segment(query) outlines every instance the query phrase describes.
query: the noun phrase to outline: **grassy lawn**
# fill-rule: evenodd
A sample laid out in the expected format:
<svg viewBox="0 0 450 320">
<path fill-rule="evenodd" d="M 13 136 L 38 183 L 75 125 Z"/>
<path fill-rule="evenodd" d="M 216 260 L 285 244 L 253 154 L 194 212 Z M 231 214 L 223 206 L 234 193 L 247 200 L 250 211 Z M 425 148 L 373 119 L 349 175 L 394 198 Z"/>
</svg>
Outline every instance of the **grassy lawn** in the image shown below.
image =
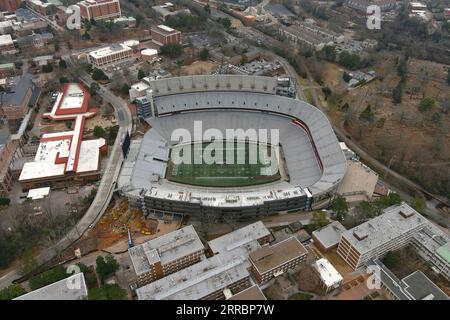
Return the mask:
<svg viewBox="0 0 450 320">
<path fill-rule="evenodd" d="M 313 296 L 312 294 L 301 292 L 299 292 L 289 297 L 288 300 L 310 300 Z"/>
<path fill-rule="evenodd" d="M 224 159 L 210 164 L 204 162 L 202 156 L 206 147 L 208 147 L 209 143 L 195 144 L 188 146 L 184 146 L 174 147 L 171 152 L 171 156 L 176 154 L 182 157 L 184 152 L 191 151 L 191 159 L 190 163 L 180 163 L 174 164 L 172 156 L 169 162 L 166 178 L 170 181 L 187 184 L 211 187 L 232 187 L 256 185 L 272 182 L 280 179 L 280 175 L 277 167 L 276 174 L 270 173 L 270 164 L 260 158 L 259 151 L 254 159 L 250 158 L 251 145 L 257 151 L 256 145 L 248 143 L 242 144 L 234 143 L 233 159 L 228 158 L 227 146 L 224 141 L 220 147 L 207 152 L 214 158 L 217 152 L 221 152 L 222 156 L 218 153 L 216 157 Z M 201 159 L 202 163 L 196 164 L 194 159 Z M 269 149 L 269 155 L 273 150 Z"/>
</svg>

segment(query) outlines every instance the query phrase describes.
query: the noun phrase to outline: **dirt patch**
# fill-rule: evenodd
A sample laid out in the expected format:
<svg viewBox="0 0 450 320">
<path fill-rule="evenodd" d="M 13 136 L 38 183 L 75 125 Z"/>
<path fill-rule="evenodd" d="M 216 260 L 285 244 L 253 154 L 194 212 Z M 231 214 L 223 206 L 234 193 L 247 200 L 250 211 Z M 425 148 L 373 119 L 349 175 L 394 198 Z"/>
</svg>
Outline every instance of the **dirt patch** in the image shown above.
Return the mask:
<svg viewBox="0 0 450 320">
<path fill-rule="evenodd" d="M 191 75 L 208 74 L 216 70 L 218 66 L 219 65 L 211 61 L 196 61 L 191 64 L 186 66 L 181 67 L 181 75 Z"/>
</svg>

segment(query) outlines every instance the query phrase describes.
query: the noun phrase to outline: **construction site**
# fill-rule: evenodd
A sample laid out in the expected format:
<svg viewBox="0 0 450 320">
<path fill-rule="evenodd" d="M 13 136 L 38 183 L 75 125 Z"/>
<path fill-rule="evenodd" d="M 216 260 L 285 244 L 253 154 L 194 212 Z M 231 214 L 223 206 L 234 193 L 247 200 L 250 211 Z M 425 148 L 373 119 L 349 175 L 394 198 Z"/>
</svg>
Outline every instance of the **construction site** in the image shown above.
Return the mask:
<svg viewBox="0 0 450 320">
<path fill-rule="evenodd" d="M 111 202 L 107 210 L 100 220 L 98 224 L 88 231 L 85 238 L 80 244 L 80 249 L 82 253 L 91 251 L 95 248 L 86 248 L 81 248 L 83 243 L 89 243 L 91 247 L 94 241 L 97 250 L 104 250 L 113 247 L 115 252 L 128 249 L 129 234 L 134 244 L 139 244 L 177 229 L 181 226 L 182 220 L 173 220 L 169 217 L 165 217 L 161 220 L 155 219 L 144 219 L 141 210 L 137 209 L 130 209 L 128 205 L 128 200 L 123 198 L 117 198 Z"/>
</svg>

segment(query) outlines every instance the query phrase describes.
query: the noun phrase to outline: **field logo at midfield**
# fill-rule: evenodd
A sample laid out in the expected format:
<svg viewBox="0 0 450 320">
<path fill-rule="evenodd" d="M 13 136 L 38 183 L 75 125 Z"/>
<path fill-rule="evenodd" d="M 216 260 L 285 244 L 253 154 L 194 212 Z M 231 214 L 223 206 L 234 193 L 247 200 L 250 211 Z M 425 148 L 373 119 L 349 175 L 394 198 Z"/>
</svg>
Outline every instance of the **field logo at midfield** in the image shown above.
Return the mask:
<svg viewBox="0 0 450 320">
<path fill-rule="evenodd" d="M 208 165 L 219 164 L 229 165 L 234 164 L 261 164 L 265 166 L 261 170 L 261 175 L 268 175 L 267 168 L 270 168 L 270 174 L 274 174 L 278 171 L 279 147 L 279 129 L 270 129 L 270 134 L 268 129 L 256 129 L 252 128 L 245 130 L 240 128 L 236 129 L 225 129 L 225 137 L 221 129 L 214 128 L 209 128 L 203 132 L 202 121 L 194 121 L 194 125 L 193 138 L 190 131 L 184 128 L 179 128 L 173 131 L 171 135 L 171 142 L 181 145 L 172 155 L 172 162 L 177 165 L 184 164 L 204 164 Z M 201 146 L 205 143 L 208 144 L 201 152 L 195 152 L 192 157 L 192 143 Z M 248 145 L 248 161 L 246 158 L 246 142 L 250 142 Z M 226 147 L 224 153 L 224 143 Z"/>
</svg>

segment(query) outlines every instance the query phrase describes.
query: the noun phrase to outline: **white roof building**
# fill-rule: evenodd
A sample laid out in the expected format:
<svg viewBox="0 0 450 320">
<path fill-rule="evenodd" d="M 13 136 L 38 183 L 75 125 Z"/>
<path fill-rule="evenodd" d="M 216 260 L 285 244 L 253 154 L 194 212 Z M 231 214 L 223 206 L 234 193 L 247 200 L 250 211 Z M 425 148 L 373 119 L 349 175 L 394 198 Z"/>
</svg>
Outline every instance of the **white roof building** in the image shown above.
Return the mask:
<svg viewBox="0 0 450 320">
<path fill-rule="evenodd" d="M 18 297 L 12 300 L 87 300 L 88 292 L 83 273 L 78 273 L 69 277 L 56 282 L 31 292 Z"/>
<path fill-rule="evenodd" d="M 323 258 L 313 262 L 312 266 L 317 272 L 319 276 L 327 291 L 338 288 L 342 284 L 343 278 L 341 275 L 327 259 Z"/>
<path fill-rule="evenodd" d="M 109 56 L 109 55 L 124 52 L 131 50 L 131 48 L 121 43 L 117 44 L 116 44 L 106 47 L 96 50 L 90 52 L 89 55 L 92 57 L 97 59 Z"/>
</svg>

